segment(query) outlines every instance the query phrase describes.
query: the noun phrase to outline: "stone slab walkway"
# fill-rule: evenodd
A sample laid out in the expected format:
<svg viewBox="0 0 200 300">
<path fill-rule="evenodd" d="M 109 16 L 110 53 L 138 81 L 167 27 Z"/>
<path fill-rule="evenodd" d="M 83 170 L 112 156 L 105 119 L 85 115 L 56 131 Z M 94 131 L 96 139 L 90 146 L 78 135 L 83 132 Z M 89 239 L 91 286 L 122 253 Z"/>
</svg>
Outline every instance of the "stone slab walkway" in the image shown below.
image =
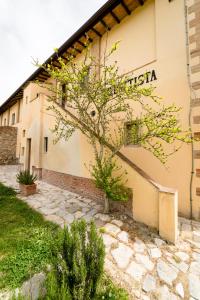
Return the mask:
<svg viewBox="0 0 200 300">
<path fill-rule="evenodd" d="M 94 219 L 98 227 L 103 227 L 102 234 L 106 248 L 106 253 L 105 268 L 115 282 L 124 287 L 130 292 L 130 299 L 139 299 L 146 300 L 153 299 L 170 300 L 181 299 L 200 300 L 200 223 L 182 218 L 179 219 L 180 239 L 176 246 L 167 243 L 161 239 L 156 232 L 144 225 L 136 222 L 128 217 L 124 215 L 117 214 L 105 215 L 102 212 L 103 207 L 92 200 L 48 184 L 38 180 L 38 193 L 32 196 L 26 197 L 20 197 L 32 207 L 44 215 L 46 219 L 54 222 L 63 227 L 65 224 L 69 224 L 75 219 L 84 218 L 88 221 Z M 18 185 L 15 178 L 17 170 L 17 166 L 0 166 L 0 182 L 18 189 Z"/>
</svg>

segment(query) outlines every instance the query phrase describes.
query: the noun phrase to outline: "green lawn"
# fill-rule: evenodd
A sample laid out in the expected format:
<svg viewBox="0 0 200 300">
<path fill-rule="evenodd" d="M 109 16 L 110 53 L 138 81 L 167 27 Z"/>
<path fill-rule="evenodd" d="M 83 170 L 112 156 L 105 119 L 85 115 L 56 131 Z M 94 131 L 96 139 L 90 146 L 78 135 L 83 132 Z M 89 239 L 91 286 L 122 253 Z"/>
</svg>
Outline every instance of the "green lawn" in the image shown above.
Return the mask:
<svg viewBox="0 0 200 300">
<path fill-rule="evenodd" d="M 62 229 L 50 222 L 44 220 L 41 214 L 38 213 L 31 208 L 17 197 L 15 191 L 11 188 L 9 188 L 0 183 L 0 289 L 13 289 L 21 286 L 24 281 L 29 278 L 35 273 L 40 272 L 46 268 L 48 264 L 52 262 L 52 249 L 56 249 L 58 233 Z M 99 291 L 96 300 L 129 300 L 126 291 L 115 286 L 109 278 L 104 274 L 99 287 Z M 46 296 L 40 299 L 45 300 L 54 300 L 61 299 L 57 295 L 53 298 Z"/>
<path fill-rule="evenodd" d="M 6 187 L 0 183 L 0 288 L 14 288 L 20 286 L 24 280 L 30 277 L 33 273 L 40 272 L 51 260 L 51 250 L 53 237 L 59 230 L 58 226 L 44 220 L 41 214 L 38 213 L 32 209 L 25 203 L 19 199 L 18 199 L 14 190 Z"/>
</svg>

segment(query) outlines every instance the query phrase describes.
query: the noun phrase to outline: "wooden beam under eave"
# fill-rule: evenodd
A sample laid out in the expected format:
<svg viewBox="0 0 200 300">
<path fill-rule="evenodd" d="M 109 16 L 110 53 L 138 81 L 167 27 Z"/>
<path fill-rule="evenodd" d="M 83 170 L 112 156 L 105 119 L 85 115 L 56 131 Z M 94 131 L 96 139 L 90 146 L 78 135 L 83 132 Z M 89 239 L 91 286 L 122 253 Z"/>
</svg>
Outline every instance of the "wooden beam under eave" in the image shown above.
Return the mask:
<svg viewBox="0 0 200 300">
<path fill-rule="evenodd" d="M 76 52 L 81 53 L 82 51 L 78 49 L 73 45 L 70 47 L 76 51 Z"/>
<path fill-rule="evenodd" d="M 97 36 L 102 37 L 101 33 L 98 33 L 100 32 L 95 29 L 95 28 L 91 28 L 91 29 Z"/>
<path fill-rule="evenodd" d="M 59 57 L 63 59 L 64 61 L 68 62 L 70 60 L 68 58 L 63 55 L 59 55 Z"/>
<path fill-rule="evenodd" d="M 93 39 L 87 34 L 89 33 L 85 33 L 84 35 L 86 39 L 87 40 L 92 43 L 93 41 Z"/>
<path fill-rule="evenodd" d="M 121 4 L 122 6 L 128 15 L 132 14 L 131 13 L 131 12 L 127 6 L 124 2 L 123 0 L 121 2 Z"/>
<path fill-rule="evenodd" d="M 19 96 L 17 96 L 13 99 L 16 101 L 17 101 L 23 98 L 23 95 Z M 12 107 L 12 104 L 11 105 Z"/>
<path fill-rule="evenodd" d="M 100 23 L 107 29 L 105 30 L 109 30 L 110 32 L 111 29 L 102 18 L 100 21 Z"/>
<path fill-rule="evenodd" d="M 60 63 L 56 61 L 52 61 L 52 65 L 55 67 L 56 67 L 60 68 L 61 66 L 61 64 Z"/>
<path fill-rule="evenodd" d="M 144 0 L 138 0 L 139 3 L 142 7 L 144 4 Z"/>
<path fill-rule="evenodd" d="M 45 78 L 40 78 L 40 76 L 37 80 L 42 83 L 43 83 L 49 78 L 43 79 Z"/>
<path fill-rule="evenodd" d="M 68 52 L 67 50 L 66 54 L 70 56 L 69 57 L 73 56 L 71 57 L 75 58 L 76 56 L 76 54 L 74 53 Z M 74 50 L 73 52 L 75 52 Z M 70 60 L 70 59 L 69 58 L 69 60 Z"/>
<path fill-rule="evenodd" d="M 120 20 L 117 16 L 113 11 L 110 11 L 110 13 L 114 20 L 119 24 L 120 22 Z"/>
<path fill-rule="evenodd" d="M 38 75 L 38 79 L 47 80 L 50 76 L 51 75 L 48 76 Z"/>
<path fill-rule="evenodd" d="M 82 47 L 86 48 L 86 45 L 82 42 L 79 40 L 77 40 L 77 44 L 78 42 Z"/>
</svg>

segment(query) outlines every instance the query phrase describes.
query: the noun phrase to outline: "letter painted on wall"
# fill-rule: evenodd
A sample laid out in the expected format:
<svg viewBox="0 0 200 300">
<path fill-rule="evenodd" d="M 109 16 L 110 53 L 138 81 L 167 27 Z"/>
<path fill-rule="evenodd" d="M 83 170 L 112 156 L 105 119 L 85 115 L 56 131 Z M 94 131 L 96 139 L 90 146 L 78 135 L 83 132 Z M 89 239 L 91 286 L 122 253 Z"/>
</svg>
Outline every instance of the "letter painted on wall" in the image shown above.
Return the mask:
<svg viewBox="0 0 200 300">
<path fill-rule="evenodd" d="M 140 75 L 129 79 L 128 82 L 130 85 L 133 84 L 141 85 L 151 83 L 149 82 L 156 81 L 157 79 L 157 78 L 155 70 L 150 70 L 152 71 L 149 71 L 143 74 L 140 74 Z"/>
</svg>

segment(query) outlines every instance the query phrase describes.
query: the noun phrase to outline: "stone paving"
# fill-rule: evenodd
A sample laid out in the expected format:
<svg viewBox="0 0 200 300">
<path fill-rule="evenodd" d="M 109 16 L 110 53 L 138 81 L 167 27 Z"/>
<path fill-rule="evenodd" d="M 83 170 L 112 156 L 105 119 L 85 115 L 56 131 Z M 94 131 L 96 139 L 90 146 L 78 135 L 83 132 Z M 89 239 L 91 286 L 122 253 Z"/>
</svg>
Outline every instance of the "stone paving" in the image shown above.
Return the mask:
<svg viewBox="0 0 200 300">
<path fill-rule="evenodd" d="M 46 219 L 54 222 L 63 227 L 66 224 L 70 224 L 74 219 L 84 218 L 88 221 L 94 219 L 102 234 L 106 249 L 105 269 L 115 282 L 127 289 L 130 294 L 130 299 L 140 299 L 144 300 L 153 299 L 170 300 L 181 299 L 200 300 L 200 223 L 195 221 L 190 221 L 183 218 L 179 218 L 179 223 L 180 237 L 176 246 L 165 242 L 158 236 L 157 232 L 142 224 L 138 223 L 124 215 L 116 214 L 106 215 L 102 213 L 103 207 L 92 200 L 48 184 L 38 180 L 38 193 L 32 196 L 26 197 L 19 196 L 32 207 L 44 215 Z M 0 166 L 0 181 L 17 189 L 18 187 L 15 178 L 17 166 Z"/>
</svg>

